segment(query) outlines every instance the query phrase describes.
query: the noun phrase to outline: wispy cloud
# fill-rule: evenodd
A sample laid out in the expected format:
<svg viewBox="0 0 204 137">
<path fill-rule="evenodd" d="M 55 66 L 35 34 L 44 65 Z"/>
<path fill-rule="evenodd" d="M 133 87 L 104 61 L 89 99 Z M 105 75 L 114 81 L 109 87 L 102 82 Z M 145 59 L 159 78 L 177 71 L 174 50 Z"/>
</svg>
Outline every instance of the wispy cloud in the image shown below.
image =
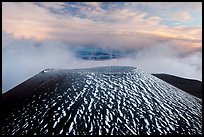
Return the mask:
<svg viewBox="0 0 204 137">
<path fill-rule="evenodd" d="M 148 13 L 144 11 L 137 10 L 132 10 L 132 8 L 115 9 L 109 10 L 100 8 L 100 4 L 90 3 L 85 5 L 88 6 L 77 5 L 81 8 L 77 9 L 84 14 L 84 18 L 76 17 L 69 13 L 63 14 L 55 14 L 51 12 L 49 8 L 57 10 L 66 9 L 66 4 L 60 3 L 40 3 L 43 7 L 37 5 L 33 3 L 3 3 L 3 31 L 10 33 L 17 37 L 24 37 L 39 40 L 52 39 L 67 40 L 68 37 L 72 37 L 73 34 L 79 34 L 83 40 L 83 36 L 87 36 L 87 34 L 97 35 L 101 36 L 101 34 L 118 34 L 120 38 L 124 36 L 126 40 L 127 39 L 126 35 L 131 33 L 135 35 L 140 33 L 149 35 L 151 34 L 153 38 L 178 39 L 184 39 L 201 40 L 201 28 L 197 27 L 175 27 L 164 25 L 162 25 L 162 18 L 158 16 L 152 16 Z M 174 19 L 179 18 L 179 20 L 184 20 L 193 19 L 186 12 L 182 12 L 181 17 L 174 16 Z M 80 38 L 78 36 L 75 41 L 78 42 Z M 86 7 L 94 7 L 92 10 Z M 74 41 L 73 37 L 71 40 Z"/>
</svg>

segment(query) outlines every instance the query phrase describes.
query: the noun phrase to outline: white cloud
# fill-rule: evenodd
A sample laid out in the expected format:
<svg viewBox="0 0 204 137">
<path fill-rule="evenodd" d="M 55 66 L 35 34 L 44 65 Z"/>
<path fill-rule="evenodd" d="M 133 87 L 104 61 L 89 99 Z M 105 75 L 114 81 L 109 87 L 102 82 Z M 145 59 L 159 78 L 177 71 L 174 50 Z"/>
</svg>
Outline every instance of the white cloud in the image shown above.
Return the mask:
<svg viewBox="0 0 204 137">
<path fill-rule="evenodd" d="M 125 58 L 117 59 L 102 61 L 93 61 L 83 60 L 75 57 L 71 51 L 67 48 L 67 44 L 57 41 L 45 41 L 40 43 L 32 40 L 33 39 L 16 39 L 12 37 L 13 36 L 2 32 L 3 43 L 3 47 L 2 68 L 3 79 L 2 80 L 3 84 L 2 91 L 4 92 L 13 87 L 19 84 L 25 80 L 33 76 L 46 68 L 65 69 L 84 68 L 88 67 L 107 66 L 113 65 L 132 66 L 139 68 L 150 73 L 167 73 L 180 76 L 182 77 L 191 78 L 202 80 L 202 55 L 200 51 L 191 54 L 182 58 L 177 56 L 177 52 L 171 45 L 171 43 L 162 44 L 138 51 L 135 56 L 129 56 Z"/>
</svg>

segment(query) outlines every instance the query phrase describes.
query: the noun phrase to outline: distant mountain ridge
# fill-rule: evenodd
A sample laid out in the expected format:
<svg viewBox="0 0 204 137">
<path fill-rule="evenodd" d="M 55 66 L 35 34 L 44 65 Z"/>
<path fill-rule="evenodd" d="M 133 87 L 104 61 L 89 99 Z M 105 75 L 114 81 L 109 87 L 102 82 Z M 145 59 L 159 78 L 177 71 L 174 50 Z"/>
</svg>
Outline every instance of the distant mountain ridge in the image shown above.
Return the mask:
<svg viewBox="0 0 204 137">
<path fill-rule="evenodd" d="M 151 74 L 157 77 L 174 86 L 182 90 L 187 92 L 188 93 L 197 97 L 202 98 L 202 82 L 197 80 L 192 79 L 188 79 L 172 75 L 168 74 L 164 74 L 163 73 L 159 74 Z"/>
</svg>

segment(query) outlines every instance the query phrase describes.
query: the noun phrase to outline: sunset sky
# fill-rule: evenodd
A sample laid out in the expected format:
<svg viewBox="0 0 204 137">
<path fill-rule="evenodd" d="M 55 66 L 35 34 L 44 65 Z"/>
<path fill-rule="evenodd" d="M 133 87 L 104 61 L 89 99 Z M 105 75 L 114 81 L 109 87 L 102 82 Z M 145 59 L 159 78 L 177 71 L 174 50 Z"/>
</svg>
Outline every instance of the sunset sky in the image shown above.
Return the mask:
<svg viewBox="0 0 204 137">
<path fill-rule="evenodd" d="M 2 50 L 3 58 L 2 62 L 3 76 L 3 87 L 2 91 L 4 92 L 41 71 L 47 68 L 76 68 L 100 66 L 111 65 L 128 65 L 137 67 L 150 73 L 166 73 L 192 79 L 202 80 L 202 3 L 200 2 L 144 2 L 107 2 L 103 3 L 95 2 L 73 2 L 63 3 L 59 2 L 55 3 L 41 2 L 20 3 L 4 2 L 2 5 Z M 116 49 L 125 51 L 130 50 L 136 52 L 135 56 L 131 56 L 125 58 L 102 61 L 97 61 L 83 60 L 76 57 L 70 47 L 82 47 L 88 45 L 112 49 Z"/>
</svg>

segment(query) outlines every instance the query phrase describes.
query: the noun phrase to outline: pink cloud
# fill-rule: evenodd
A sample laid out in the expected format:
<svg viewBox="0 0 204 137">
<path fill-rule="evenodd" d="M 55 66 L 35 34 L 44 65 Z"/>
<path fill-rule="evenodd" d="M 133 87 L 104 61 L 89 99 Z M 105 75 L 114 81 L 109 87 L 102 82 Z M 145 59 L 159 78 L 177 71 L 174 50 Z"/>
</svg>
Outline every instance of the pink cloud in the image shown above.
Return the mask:
<svg viewBox="0 0 204 137">
<path fill-rule="evenodd" d="M 3 19 L 2 21 L 3 25 L 2 27 L 4 32 L 10 33 L 17 38 L 30 38 L 38 41 L 49 40 L 58 40 L 63 41 L 69 43 L 81 44 L 86 43 L 91 43 L 91 44 L 107 46 L 115 48 L 142 48 L 154 46 L 161 43 L 161 42 L 165 43 L 171 41 L 175 41 L 178 47 L 185 45 L 187 49 L 191 49 L 201 47 L 201 43 L 202 39 L 201 37 L 202 29 L 198 27 L 173 27 L 161 25 L 162 18 L 158 16 L 149 16 L 149 14 L 145 12 L 137 11 L 130 9 L 115 9 L 111 11 L 106 11 L 100 7 L 100 3 L 88 3 L 90 6 L 97 7 L 90 12 L 89 17 L 98 16 L 103 17 L 105 21 L 96 21 L 89 18 L 83 18 L 75 17 L 69 14 L 63 15 L 56 14 L 52 13 L 46 8 L 40 7 L 32 3 L 3 3 L 3 8 L 2 13 Z M 44 6 L 49 7 L 53 7 L 60 8 L 64 3 L 60 3 L 54 4 L 44 3 Z M 181 20 L 187 20 L 191 18 L 186 12 L 182 12 Z M 85 14 L 88 14 L 88 11 L 81 6 L 81 10 L 84 10 Z M 162 3 L 157 6 L 161 6 Z M 187 43 L 189 44 L 182 44 Z"/>
<path fill-rule="evenodd" d="M 171 19 L 179 22 L 184 22 L 191 21 L 193 19 L 191 15 L 187 12 L 183 11 L 181 11 L 176 13 L 175 13 L 171 15 Z"/>
</svg>

